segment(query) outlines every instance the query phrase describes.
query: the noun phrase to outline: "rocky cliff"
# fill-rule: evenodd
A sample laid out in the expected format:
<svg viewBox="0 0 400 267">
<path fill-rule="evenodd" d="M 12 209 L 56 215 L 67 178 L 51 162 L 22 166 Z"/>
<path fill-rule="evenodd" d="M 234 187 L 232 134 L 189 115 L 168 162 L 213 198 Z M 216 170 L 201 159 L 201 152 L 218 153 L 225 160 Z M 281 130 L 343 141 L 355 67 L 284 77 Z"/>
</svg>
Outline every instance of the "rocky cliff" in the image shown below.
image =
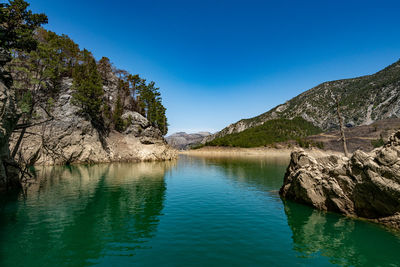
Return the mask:
<svg viewBox="0 0 400 267">
<path fill-rule="evenodd" d="M 317 209 L 336 212 L 351 216 L 363 217 L 392 227 L 400 229 L 400 130 L 392 135 L 384 146 L 376 149 L 369 153 L 357 151 L 349 158 L 334 155 L 319 158 L 315 158 L 301 150 L 291 153 L 291 161 L 286 172 L 283 185 L 280 191 L 281 197 L 312 206 Z"/>
<path fill-rule="evenodd" d="M 350 126 L 365 125 L 371 124 L 375 121 L 393 117 L 400 118 L 400 61 L 398 61 L 382 70 L 374 74 L 351 79 L 338 80 L 323 83 L 264 113 L 258 116 L 247 119 L 243 119 L 230 125 L 219 132 L 207 138 L 207 141 L 233 133 L 240 132 L 252 127 L 263 124 L 266 121 L 277 118 L 292 118 L 300 116 L 322 129 L 327 130 L 338 128 L 337 118 L 335 113 L 333 96 L 339 96 L 341 99 L 341 108 L 345 123 Z"/>
<path fill-rule="evenodd" d="M 19 180 L 19 174 L 16 163 L 10 155 L 9 142 L 12 133 L 17 123 L 19 116 L 19 112 L 16 105 L 15 94 L 11 87 L 12 83 L 11 75 L 4 70 L 3 67 L 10 59 L 8 53 L 2 48 L 0 48 L 0 188 L 11 187 L 17 187 L 20 185 Z"/>
<path fill-rule="evenodd" d="M 179 132 L 175 133 L 170 135 L 171 136 L 166 137 L 166 142 L 167 140 L 168 144 L 177 149 L 185 150 L 195 145 L 202 143 L 203 140 L 207 137 L 211 135 L 211 133 L 207 132 L 202 132 L 190 134 L 188 134 L 184 132 Z"/>
<path fill-rule="evenodd" d="M 36 110 L 37 121 L 50 121 L 29 128 L 23 139 L 19 156 L 23 158 L 24 162 L 40 165 L 68 164 L 73 163 L 89 163 L 123 161 L 138 161 L 169 160 L 176 157 L 176 151 L 168 146 L 159 129 L 152 126 L 147 119 L 137 112 L 125 110 L 121 118 L 129 122 L 123 132 L 111 131 L 106 136 L 102 136 L 85 117 L 80 116 L 78 108 L 71 102 L 73 93 L 72 84 L 72 79 L 63 79 L 59 94 L 54 100 L 51 115 L 52 119 L 41 109 Z M 116 91 L 111 87 L 104 87 L 105 98 L 116 99 Z M 18 138 L 18 134 L 14 134 L 12 140 L 13 145 Z"/>
</svg>

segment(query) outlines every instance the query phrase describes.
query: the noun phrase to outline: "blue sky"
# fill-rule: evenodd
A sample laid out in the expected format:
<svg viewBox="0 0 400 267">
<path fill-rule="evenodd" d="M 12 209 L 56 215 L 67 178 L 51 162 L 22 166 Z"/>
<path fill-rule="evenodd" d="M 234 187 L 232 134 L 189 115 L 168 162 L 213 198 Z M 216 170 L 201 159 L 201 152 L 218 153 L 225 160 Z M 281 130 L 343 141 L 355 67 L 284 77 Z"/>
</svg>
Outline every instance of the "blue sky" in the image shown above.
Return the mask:
<svg viewBox="0 0 400 267">
<path fill-rule="evenodd" d="M 83 48 L 89 49 L 96 57 L 107 56 L 117 67 L 139 74 L 148 80 L 154 80 L 160 88 L 170 125 L 169 134 L 178 131 L 194 132 L 203 130 L 216 131 L 240 119 L 258 115 L 308 89 L 325 81 L 371 74 L 400 59 L 400 1 L 351 1 L 329 0 L 307 1 L 281 1 L 187 0 L 183 1 L 151 0 L 132 1 L 78 0 L 61 1 L 49 0 L 28 0 L 33 11 L 47 13 L 49 20 L 47 29 L 68 35 Z"/>
</svg>

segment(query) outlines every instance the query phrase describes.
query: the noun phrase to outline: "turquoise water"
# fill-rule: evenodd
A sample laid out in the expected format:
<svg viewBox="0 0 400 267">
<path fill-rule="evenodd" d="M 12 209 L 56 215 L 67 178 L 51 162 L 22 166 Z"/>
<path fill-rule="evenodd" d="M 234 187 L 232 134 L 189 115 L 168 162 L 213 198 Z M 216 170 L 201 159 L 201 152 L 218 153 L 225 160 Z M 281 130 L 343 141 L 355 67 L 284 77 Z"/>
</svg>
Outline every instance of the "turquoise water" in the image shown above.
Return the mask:
<svg viewBox="0 0 400 267">
<path fill-rule="evenodd" d="M 0 266 L 226 266 L 325 266 L 334 265 L 357 266 L 400 266 L 400 234 L 389 231 L 377 225 L 362 221 L 349 219 L 335 214 L 319 212 L 298 204 L 282 201 L 278 195 L 287 163 L 286 159 L 270 158 L 199 158 L 183 156 L 176 162 L 101 165 L 45 168 L 38 170 L 37 182 L 30 185 L 26 192 L 17 196 L 2 196 L 0 204 Z"/>
</svg>

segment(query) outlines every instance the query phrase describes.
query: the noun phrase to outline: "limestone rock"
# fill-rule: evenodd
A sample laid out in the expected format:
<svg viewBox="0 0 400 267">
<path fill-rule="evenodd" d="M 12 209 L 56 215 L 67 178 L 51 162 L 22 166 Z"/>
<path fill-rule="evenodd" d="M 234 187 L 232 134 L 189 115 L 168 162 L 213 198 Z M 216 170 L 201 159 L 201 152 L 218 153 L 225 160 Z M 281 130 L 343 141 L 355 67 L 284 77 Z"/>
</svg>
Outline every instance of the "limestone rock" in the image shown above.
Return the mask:
<svg viewBox="0 0 400 267">
<path fill-rule="evenodd" d="M 151 125 L 148 120 L 137 112 L 128 111 L 123 114 L 122 119 L 129 119 L 131 123 L 123 133 L 112 131 L 105 137 L 99 135 L 99 133 L 88 120 L 78 114 L 78 108 L 71 103 L 72 95 L 72 79 L 65 79 L 62 84 L 60 93 L 55 102 L 52 112 L 54 119 L 44 124 L 29 128 L 29 133 L 26 134 L 21 145 L 22 156 L 25 162 L 35 157 L 36 165 L 50 165 L 80 163 L 92 163 L 122 161 L 138 161 L 169 160 L 177 157 L 176 151 L 167 145 L 160 131 Z M 44 113 L 37 112 L 43 117 L 45 117 Z M 17 136 L 15 135 L 12 140 L 15 142 Z"/>
<path fill-rule="evenodd" d="M 400 131 L 396 131 L 384 146 L 369 153 L 357 151 L 349 158 L 338 156 L 329 156 L 318 158 L 313 158 L 301 149 L 291 154 L 291 160 L 286 172 L 283 185 L 279 194 L 284 198 L 290 199 L 300 203 L 306 204 L 321 210 L 337 212 L 345 215 L 362 217 L 400 229 Z"/>
</svg>

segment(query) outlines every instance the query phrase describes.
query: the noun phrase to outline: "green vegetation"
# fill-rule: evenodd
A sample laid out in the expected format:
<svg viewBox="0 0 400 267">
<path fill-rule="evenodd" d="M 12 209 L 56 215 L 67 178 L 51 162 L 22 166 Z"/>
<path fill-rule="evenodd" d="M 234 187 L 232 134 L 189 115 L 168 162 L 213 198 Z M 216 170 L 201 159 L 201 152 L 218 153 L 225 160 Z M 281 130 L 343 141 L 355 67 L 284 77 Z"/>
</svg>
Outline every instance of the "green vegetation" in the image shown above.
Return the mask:
<svg viewBox="0 0 400 267">
<path fill-rule="evenodd" d="M 15 0 L 5 4 L 0 4 L 1 25 L 0 30 L 0 46 L 11 51 L 12 60 L 7 66 L 7 70 L 12 74 L 14 81 L 13 87 L 16 92 L 17 103 L 22 111 L 21 122 L 26 125 L 30 125 L 38 109 L 42 109 L 49 118 L 59 95 L 63 82 L 72 78 L 73 82 L 73 96 L 72 103 L 80 108 L 80 115 L 91 121 L 94 127 L 106 134 L 113 129 L 122 132 L 132 120 L 122 120 L 122 115 L 128 111 L 138 112 L 147 118 L 152 125 L 159 128 L 164 135 L 168 132 L 168 125 L 166 115 L 166 109 L 163 105 L 161 95 L 154 82 L 149 82 L 137 75 L 132 75 L 127 71 L 115 68 L 107 57 L 102 57 L 97 63 L 90 51 L 85 49 L 81 50 L 78 45 L 66 35 L 58 35 L 53 32 L 40 28 L 40 24 L 47 23 L 47 17 L 43 14 L 34 14 L 26 8 L 30 5 L 22 0 Z"/>
<path fill-rule="evenodd" d="M 290 140 L 299 140 L 307 136 L 317 134 L 321 132 L 321 129 L 320 129 L 309 122 L 300 117 L 297 117 L 291 120 L 287 119 L 278 119 L 270 120 L 261 125 L 251 128 L 239 133 L 230 134 L 213 140 L 205 145 L 216 146 L 248 147 L 266 146 L 278 142 L 282 142 Z"/>
<path fill-rule="evenodd" d="M 379 139 L 373 140 L 371 142 L 372 146 L 375 148 L 383 146 L 385 143 L 382 137 L 382 135 Z"/>
<path fill-rule="evenodd" d="M 9 4 L 3 3 L 0 4 L 0 47 L 7 49 L 16 49 L 24 51 L 30 51 L 36 49 L 37 45 L 37 41 L 33 37 L 33 32 L 43 24 L 47 24 L 47 16 L 44 14 L 35 14 L 31 11 L 27 9 L 29 5 L 28 3 L 22 0 L 9 1 Z"/>
<path fill-rule="evenodd" d="M 298 138 L 296 141 L 299 146 L 299 147 L 304 148 L 316 147 L 320 149 L 324 149 L 324 143 L 322 142 L 315 142 L 311 140 L 308 140 L 304 138 Z"/>
<path fill-rule="evenodd" d="M 190 149 L 197 150 L 195 149 L 199 149 L 205 146 L 204 144 L 197 144 L 190 146 Z"/>
<path fill-rule="evenodd" d="M 102 100 L 104 93 L 102 86 L 102 82 L 101 77 L 97 69 L 96 61 L 92 55 L 88 50 L 84 49 L 82 52 L 82 63 L 74 67 L 73 74 L 73 85 L 75 91 L 73 95 L 73 103 L 80 107 L 82 114 L 88 116 L 91 122 L 95 125 L 102 123 L 103 120 L 101 110 L 102 104 Z"/>
</svg>

